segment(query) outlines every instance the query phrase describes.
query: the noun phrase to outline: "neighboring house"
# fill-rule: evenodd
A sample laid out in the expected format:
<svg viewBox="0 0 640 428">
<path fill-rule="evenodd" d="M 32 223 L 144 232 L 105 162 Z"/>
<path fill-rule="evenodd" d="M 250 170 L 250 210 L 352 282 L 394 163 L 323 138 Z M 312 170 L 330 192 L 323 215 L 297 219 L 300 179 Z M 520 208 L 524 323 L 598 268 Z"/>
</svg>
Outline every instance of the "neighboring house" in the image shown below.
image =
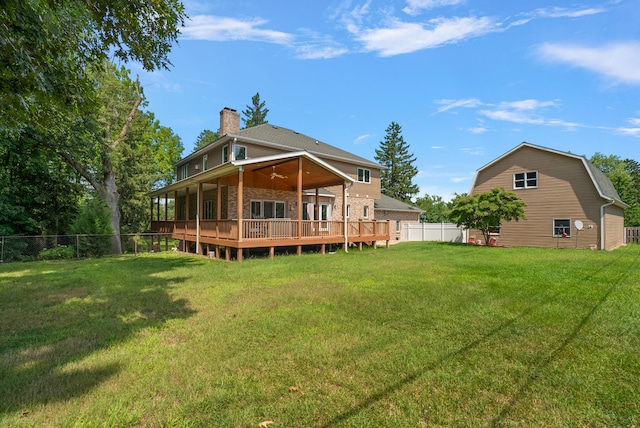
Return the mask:
<svg viewBox="0 0 640 428">
<path fill-rule="evenodd" d="M 407 224 L 420 224 L 420 216 L 423 211 L 415 206 L 403 202 L 383 194 L 382 193 L 380 199 L 376 200 L 374 204 L 375 212 L 375 216 L 378 221 L 385 220 L 390 221 L 391 228 L 390 235 L 392 241 L 400 241 L 405 240 L 402 235 L 402 230 L 407 230 Z"/>
<path fill-rule="evenodd" d="M 177 182 L 149 194 L 152 198 L 152 231 L 173 234 L 174 238 L 190 243 L 184 248 L 200 254 L 212 252 L 218 258 L 223 251 L 227 259 L 234 251 L 238 260 L 242 259 L 242 249 L 269 248 L 271 256 L 275 247 L 295 246 L 299 254 L 304 246 L 320 246 L 323 252 L 327 244 L 350 245 L 390 240 L 390 222 L 375 222 L 374 201 L 380 198 L 380 165 L 289 129 L 266 124 L 240 130 L 240 115 L 234 110 L 226 108 L 220 112 L 220 138 L 176 163 Z M 173 213 L 168 212 L 170 200 L 175 201 Z"/>
<path fill-rule="evenodd" d="M 526 220 L 504 222 L 493 235 L 498 240 L 498 245 L 573 248 L 594 248 L 610 250 L 624 244 L 624 209 L 628 207 L 621 199 L 608 177 L 584 157 L 531 144 L 525 142 L 484 166 L 477 171 L 471 188 L 471 194 L 484 192 L 496 187 L 501 187 L 514 193 L 526 203 L 525 212 Z M 483 236 L 476 231 L 470 231 L 469 235 Z"/>
</svg>

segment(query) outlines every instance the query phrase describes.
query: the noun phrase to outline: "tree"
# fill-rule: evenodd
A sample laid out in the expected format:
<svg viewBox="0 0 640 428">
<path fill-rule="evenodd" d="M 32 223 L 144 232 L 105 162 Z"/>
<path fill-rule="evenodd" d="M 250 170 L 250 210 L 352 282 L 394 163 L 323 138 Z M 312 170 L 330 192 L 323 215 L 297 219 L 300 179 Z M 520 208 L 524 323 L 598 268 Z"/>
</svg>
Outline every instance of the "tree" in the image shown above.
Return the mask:
<svg viewBox="0 0 640 428">
<path fill-rule="evenodd" d="M 149 200 L 146 195 L 150 190 L 168 185 L 175 180 L 175 172 L 173 165 L 179 160 L 183 148 L 179 138 L 168 128 L 162 127 L 151 112 L 147 112 L 135 116 L 126 139 L 113 153 L 113 165 L 115 172 L 119 197 L 119 209 L 121 216 L 121 232 L 126 233 L 135 233 L 144 231 L 149 229 Z"/>
<path fill-rule="evenodd" d="M 386 131 L 385 139 L 380 143 L 380 147 L 375 152 L 375 158 L 385 169 L 381 171 L 381 191 L 386 195 L 410 204 L 412 196 L 416 195 L 419 191 L 418 186 L 412 183 L 412 179 L 417 175 L 418 170 L 413 164 L 416 160 L 412 153 L 408 153 L 409 146 L 403 139 L 401 127 L 395 122 L 391 122 Z"/>
<path fill-rule="evenodd" d="M 178 0 L 128 0 L 125 8 L 120 0 L 4 0 L 0 9 L 0 102 L 0 123 L 3 132 L 20 132 L 27 125 L 45 133 L 49 129 L 68 130 L 69 116 L 75 116 L 78 105 L 92 96 L 93 86 L 88 74 L 95 68 L 100 68 L 111 55 L 121 61 L 139 61 L 146 70 L 166 68 L 170 65 L 168 54 L 177 37 L 186 17 L 182 3 Z"/>
<path fill-rule="evenodd" d="M 467 196 L 459 196 L 454 199 L 452 208 L 448 213 L 449 218 L 459 226 L 463 226 L 468 229 L 475 229 L 480 231 L 484 237 L 486 245 L 489 245 L 490 231 L 500 228 L 502 221 L 518 221 L 521 219 L 526 220 L 524 209 L 526 205 L 517 195 L 502 188 L 495 188 L 490 191 Z"/>
<path fill-rule="evenodd" d="M 256 93 L 252 98 L 252 106 L 246 105 L 247 109 L 242 111 L 244 116 L 243 120 L 245 124 L 245 128 L 248 128 L 262 124 L 268 123 L 266 116 L 269 110 L 265 108 L 265 103 L 263 100 L 261 103 L 259 93 Z"/>
<path fill-rule="evenodd" d="M 640 183 L 637 181 L 640 176 L 639 166 L 637 162 L 629 159 L 623 160 L 619 157 L 614 155 L 607 156 L 601 153 L 597 152 L 591 157 L 590 161 L 608 177 L 616 190 L 622 201 L 630 206 L 625 210 L 624 221 L 625 226 L 630 227 L 640 225 Z"/>
<path fill-rule="evenodd" d="M 212 131 L 208 129 L 204 129 L 198 136 L 196 140 L 194 148 L 194 152 L 198 150 L 219 139 L 219 133 Z"/>
<path fill-rule="evenodd" d="M 420 220 L 423 223 L 439 223 L 448 221 L 448 218 L 446 214 L 448 209 L 447 203 L 439 196 L 431 196 L 425 193 L 425 196 L 417 198 L 415 204 L 424 211 L 421 215 Z"/>
</svg>

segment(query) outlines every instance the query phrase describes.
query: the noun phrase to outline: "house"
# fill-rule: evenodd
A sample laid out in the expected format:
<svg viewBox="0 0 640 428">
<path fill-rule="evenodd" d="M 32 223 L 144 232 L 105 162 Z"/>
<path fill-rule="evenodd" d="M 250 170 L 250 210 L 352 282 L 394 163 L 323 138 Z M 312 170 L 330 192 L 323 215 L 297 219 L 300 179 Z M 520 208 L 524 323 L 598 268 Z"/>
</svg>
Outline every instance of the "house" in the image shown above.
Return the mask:
<svg viewBox="0 0 640 428">
<path fill-rule="evenodd" d="M 240 113 L 226 107 L 220 113 L 220 138 L 176 163 L 177 182 L 152 192 L 151 227 L 153 232 L 169 234 L 183 242 L 185 250 L 220 257 L 223 252 L 227 260 L 234 255 L 239 261 L 251 249 L 259 248 L 268 249 L 271 257 L 276 247 L 295 247 L 300 255 L 303 246 L 318 246 L 323 253 L 328 245 L 345 246 L 368 243 L 376 247 L 376 241 L 390 241 L 390 222 L 375 219 L 374 201 L 380 198 L 380 165 L 292 130 L 270 124 L 264 124 L 240 130 Z"/>
<path fill-rule="evenodd" d="M 402 241 L 407 239 L 403 237 L 401 231 L 406 228 L 406 225 L 420 223 L 420 216 L 424 211 L 412 205 L 403 202 L 383 194 L 382 193 L 380 198 L 374 202 L 374 210 L 377 221 L 384 220 L 389 221 L 391 226 L 390 235 L 392 241 Z"/>
<path fill-rule="evenodd" d="M 524 142 L 476 171 L 470 194 L 488 191 L 496 187 L 501 187 L 514 193 L 526 203 L 525 212 L 527 220 L 504 222 L 493 235 L 498 241 L 499 245 L 574 248 L 614 249 L 624 243 L 624 231 L 623 212 L 628 206 L 622 201 L 608 177 L 584 157 Z"/>
</svg>

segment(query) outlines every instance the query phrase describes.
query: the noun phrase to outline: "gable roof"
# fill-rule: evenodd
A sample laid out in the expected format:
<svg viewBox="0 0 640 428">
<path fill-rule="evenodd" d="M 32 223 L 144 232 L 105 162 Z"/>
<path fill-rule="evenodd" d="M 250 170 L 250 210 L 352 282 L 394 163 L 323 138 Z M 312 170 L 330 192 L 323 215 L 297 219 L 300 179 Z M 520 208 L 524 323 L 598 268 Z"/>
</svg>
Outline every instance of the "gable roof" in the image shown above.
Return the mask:
<svg viewBox="0 0 640 428">
<path fill-rule="evenodd" d="M 187 156 L 179 161 L 178 164 L 182 163 L 193 157 L 197 156 L 201 151 L 213 147 L 224 144 L 235 138 L 240 141 L 276 148 L 286 151 L 305 151 L 321 158 L 328 158 L 378 169 L 384 169 L 381 165 L 331 145 L 305 135 L 293 130 L 266 123 L 256 126 L 247 128 L 227 134 L 199 150 Z"/>
<path fill-rule="evenodd" d="M 472 183 L 471 190 L 475 187 L 476 181 L 479 173 L 483 170 L 521 149 L 527 147 L 572 158 L 581 161 L 599 194 L 604 199 L 615 202 L 614 204 L 624 208 L 630 207 L 622 201 L 618 193 L 609 178 L 583 155 L 577 155 L 524 142 L 480 168 L 476 172 L 474 179 Z"/>
<path fill-rule="evenodd" d="M 374 201 L 374 209 L 378 210 L 395 211 L 400 211 L 417 212 L 421 213 L 425 211 L 417 207 L 388 196 L 384 194 L 381 194 L 381 198 Z"/>
<path fill-rule="evenodd" d="M 296 151 L 298 152 L 280 153 L 273 155 L 227 162 L 185 178 L 162 188 L 148 193 L 147 196 L 153 197 L 169 193 L 185 187 L 232 174 L 245 169 L 258 166 L 261 170 L 265 168 L 260 165 L 272 165 L 276 162 L 282 164 L 282 160 L 291 160 L 299 157 L 310 164 L 314 164 L 319 168 L 328 172 L 342 182 L 349 183 L 353 183 L 354 179 L 321 159 L 305 151 Z M 335 183 L 329 183 L 325 185 L 332 185 Z M 326 194 L 322 196 L 331 196 Z"/>
</svg>

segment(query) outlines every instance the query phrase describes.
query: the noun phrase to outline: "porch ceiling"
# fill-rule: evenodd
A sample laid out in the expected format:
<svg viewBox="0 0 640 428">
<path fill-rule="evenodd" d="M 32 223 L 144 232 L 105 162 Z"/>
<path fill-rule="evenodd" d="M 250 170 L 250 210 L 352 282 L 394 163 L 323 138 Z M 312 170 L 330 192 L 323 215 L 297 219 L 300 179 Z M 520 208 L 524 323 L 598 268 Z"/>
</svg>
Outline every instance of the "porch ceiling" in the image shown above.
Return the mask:
<svg viewBox="0 0 640 428">
<path fill-rule="evenodd" d="M 299 163 L 299 158 L 302 162 L 302 190 L 308 190 L 325 187 L 340 186 L 344 183 L 353 181 L 348 176 L 312 155 L 305 152 L 299 152 L 294 154 L 290 153 L 282 156 L 270 156 L 228 163 L 200 173 L 191 177 L 150 193 L 149 196 L 163 196 L 168 193 L 172 196 L 173 192 L 177 192 L 178 196 L 184 195 L 188 186 L 193 193 L 199 183 L 203 183 L 203 190 L 215 189 L 218 178 L 225 185 L 237 185 L 239 169 L 244 171 L 243 180 L 244 186 L 278 190 L 293 191 L 297 189 Z"/>
</svg>

